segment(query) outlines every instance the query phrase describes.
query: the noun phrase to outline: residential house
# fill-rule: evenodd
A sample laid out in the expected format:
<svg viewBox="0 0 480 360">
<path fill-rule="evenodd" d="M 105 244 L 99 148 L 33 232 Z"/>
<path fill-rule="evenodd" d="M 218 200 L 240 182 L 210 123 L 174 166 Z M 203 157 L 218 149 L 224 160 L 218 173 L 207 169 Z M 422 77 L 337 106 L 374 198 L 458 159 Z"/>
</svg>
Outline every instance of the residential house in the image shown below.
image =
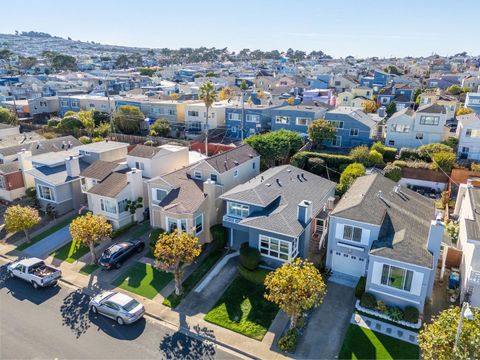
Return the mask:
<svg viewBox="0 0 480 360">
<path fill-rule="evenodd" d="M 228 136 L 235 139 L 241 139 L 243 130 L 243 137 L 245 138 L 251 135 L 261 133 L 270 130 L 272 126 L 272 110 L 277 108 L 281 105 L 250 105 L 245 104 L 244 110 L 240 105 L 231 105 L 225 108 L 225 122 Z M 243 122 L 242 120 L 242 116 L 244 116 Z"/>
<path fill-rule="evenodd" d="M 480 84 L 480 75 L 475 75 L 477 76 L 471 75 L 469 75 L 462 79 L 462 83 L 461 86 L 470 89 L 471 91 L 475 91 L 479 88 Z"/>
<path fill-rule="evenodd" d="M 373 92 L 371 88 L 365 86 L 361 87 L 357 86 L 349 91 L 342 92 L 337 95 L 336 102 L 336 107 L 343 106 L 349 106 L 361 109 L 363 106 L 363 102 L 373 99 Z"/>
<path fill-rule="evenodd" d="M 211 241 L 210 227 L 221 222 L 221 218 L 224 213 L 223 204 L 219 196 L 236 186 L 249 180 L 259 174 L 260 162 L 260 157 L 250 146 L 245 144 L 233 149 L 205 159 L 197 163 L 165 175 L 154 178 L 148 182 L 150 219 L 151 226 L 155 228 L 162 228 L 168 231 L 176 229 L 183 231 L 192 231 L 199 239 L 203 243 Z"/>
<path fill-rule="evenodd" d="M 331 280 L 341 282 L 351 278 L 350 286 L 355 286 L 357 279 L 363 276 L 367 277 L 365 291 L 372 294 L 390 306 L 414 306 L 422 313 L 426 299 L 431 298 L 436 271 L 444 234 L 444 224 L 436 218 L 434 201 L 401 186 L 379 174 L 358 178 L 332 211 L 329 218 L 327 256 L 327 268 L 334 272 Z"/>
<path fill-rule="evenodd" d="M 388 84 L 392 82 L 395 76 L 392 74 L 383 71 L 377 70 L 375 70 L 373 76 L 366 76 L 361 78 L 360 81 L 360 85 L 372 88 L 374 91 L 374 93 L 377 93 L 380 89 L 384 88 Z"/>
<path fill-rule="evenodd" d="M 308 132 L 308 127 L 313 120 L 324 118 L 329 106 L 324 104 L 310 105 L 305 105 L 285 105 L 272 109 L 270 112 L 272 116 L 272 123 L 271 128 L 272 130 L 285 129 L 298 132 L 299 133 L 306 137 Z"/>
<path fill-rule="evenodd" d="M 114 100 L 105 96 L 91 95 L 83 94 L 78 95 L 58 96 L 59 106 L 58 112 L 60 116 L 64 116 L 67 111 L 71 111 L 75 112 L 84 111 L 94 110 L 105 113 L 108 113 L 113 110 L 114 106 Z"/>
<path fill-rule="evenodd" d="M 464 115 L 457 116 L 458 123 L 456 133 L 457 138 L 458 136 L 458 157 L 461 159 L 480 160 L 480 113 L 473 113 Z"/>
<path fill-rule="evenodd" d="M 185 106 L 185 128 L 188 134 L 195 136 L 205 131 L 207 121 L 206 116 L 206 108 L 204 102 L 199 102 L 197 103 L 190 103 Z M 225 108 L 230 105 L 227 100 L 213 103 L 208 112 L 209 116 L 208 123 L 208 129 L 214 129 L 218 127 L 225 127 Z"/>
<path fill-rule="evenodd" d="M 408 85 L 398 84 L 392 84 L 391 86 L 383 88 L 380 90 L 377 96 L 377 102 L 382 106 L 386 107 L 391 103 L 389 102 L 394 102 L 398 111 L 404 108 L 413 106 L 413 97 L 414 89 L 409 87 Z"/>
<path fill-rule="evenodd" d="M 453 75 L 443 75 L 439 77 L 433 77 L 427 80 L 426 88 L 438 88 L 444 90 L 453 85 L 461 85 L 461 83 L 459 79 L 459 76 Z"/>
<path fill-rule="evenodd" d="M 470 92 L 466 94 L 465 105 L 465 107 L 467 107 L 473 110 L 477 113 L 480 113 L 480 92 Z"/>
<path fill-rule="evenodd" d="M 335 191 L 335 183 L 326 179 L 290 165 L 285 165 L 269 169 L 244 183 L 237 186 L 219 197 L 225 202 L 226 211 L 223 217 L 223 224 L 228 230 L 228 241 L 230 248 L 239 249 L 245 242 L 251 247 L 259 250 L 263 261 L 272 266 L 276 267 L 297 257 L 308 258 L 313 235 L 325 233 L 327 228 L 326 217 L 328 206 L 333 207 L 333 203 Z"/>
<path fill-rule="evenodd" d="M 331 89 L 323 89 L 314 88 L 314 89 L 303 90 L 303 103 L 309 104 L 314 103 L 322 103 L 328 105 L 332 105 L 333 103 L 333 90 Z"/>
<path fill-rule="evenodd" d="M 456 97 L 448 95 L 442 94 L 440 90 L 433 92 L 427 92 L 419 94 L 419 106 L 425 105 L 436 104 L 444 106 L 446 111 L 446 116 L 447 120 L 454 119 L 457 110 L 460 106 L 460 102 Z"/>
<path fill-rule="evenodd" d="M 358 81 L 353 77 L 349 75 L 338 74 L 334 74 L 331 79 L 330 86 L 334 88 L 337 94 L 338 93 L 345 92 L 345 91 L 349 91 L 353 88 L 358 86 Z"/>
<path fill-rule="evenodd" d="M 5 164 L 0 164 L 0 199 L 7 201 L 12 201 L 16 199 L 20 198 L 25 195 L 25 186 L 20 161 L 15 161 Z"/>
<path fill-rule="evenodd" d="M 49 96 L 43 97 L 32 98 L 34 99 L 28 99 L 29 109 L 31 117 L 41 116 L 48 117 L 52 115 L 56 115 L 59 110 L 59 100 L 57 96 Z"/>
</svg>

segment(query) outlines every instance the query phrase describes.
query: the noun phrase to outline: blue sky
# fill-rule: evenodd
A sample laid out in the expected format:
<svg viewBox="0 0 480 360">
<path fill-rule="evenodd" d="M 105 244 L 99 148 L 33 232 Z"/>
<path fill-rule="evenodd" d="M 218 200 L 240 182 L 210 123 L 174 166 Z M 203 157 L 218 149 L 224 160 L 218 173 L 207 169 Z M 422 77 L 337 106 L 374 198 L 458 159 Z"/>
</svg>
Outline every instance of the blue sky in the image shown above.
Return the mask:
<svg viewBox="0 0 480 360">
<path fill-rule="evenodd" d="M 221 48 L 226 47 L 237 51 L 243 48 L 269 50 L 274 49 L 285 50 L 290 47 L 307 51 L 322 50 L 333 56 L 427 56 L 433 52 L 443 55 L 449 55 L 463 51 L 476 55 L 480 55 L 480 45 L 478 30 L 479 0 L 406 0 L 402 1 L 316 0 L 246 0 L 238 1 L 196 0 L 135 0 L 81 0 L 77 1 L 31 0 L 2 1 L 0 8 L 3 15 L 0 24 L 0 33 L 34 30 L 79 40 L 130 46 L 179 48 L 204 46 Z"/>
</svg>

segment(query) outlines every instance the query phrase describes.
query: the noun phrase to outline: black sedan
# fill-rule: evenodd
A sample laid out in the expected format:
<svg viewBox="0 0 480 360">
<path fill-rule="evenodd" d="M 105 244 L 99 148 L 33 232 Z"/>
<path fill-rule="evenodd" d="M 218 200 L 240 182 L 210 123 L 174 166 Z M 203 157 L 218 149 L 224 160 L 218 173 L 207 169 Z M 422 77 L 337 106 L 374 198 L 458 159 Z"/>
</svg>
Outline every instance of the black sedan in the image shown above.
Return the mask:
<svg viewBox="0 0 480 360">
<path fill-rule="evenodd" d="M 112 245 L 103 252 L 99 260 L 99 264 L 104 268 L 108 270 L 114 267 L 118 269 L 122 266 L 123 262 L 136 253 L 141 253 L 145 246 L 145 243 L 139 240 L 131 240 Z"/>
</svg>

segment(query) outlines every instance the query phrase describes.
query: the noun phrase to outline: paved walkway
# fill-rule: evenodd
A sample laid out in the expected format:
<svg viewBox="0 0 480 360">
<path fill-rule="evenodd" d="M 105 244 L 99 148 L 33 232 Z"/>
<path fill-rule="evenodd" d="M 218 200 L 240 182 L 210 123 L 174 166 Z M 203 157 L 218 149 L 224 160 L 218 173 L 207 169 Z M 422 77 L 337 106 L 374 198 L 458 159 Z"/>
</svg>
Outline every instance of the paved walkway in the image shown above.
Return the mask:
<svg viewBox="0 0 480 360">
<path fill-rule="evenodd" d="M 51 253 L 58 248 L 72 240 L 69 229 L 69 225 L 66 226 L 53 233 L 41 240 L 25 249 L 23 252 L 28 256 L 36 257 L 44 259 Z"/>
<path fill-rule="evenodd" d="M 418 345 L 418 333 L 399 327 L 393 325 L 376 319 L 371 318 L 362 314 L 353 314 L 351 318 L 351 323 L 371 330 L 380 333 L 390 336 L 403 341 Z"/>
<path fill-rule="evenodd" d="M 313 313 L 309 320 L 305 331 L 300 339 L 295 356 L 296 358 L 307 359 L 334 359 L 338 354 L 342 345 L 344 335 L 349 325 L 355 302 L 354 291 L 351 287 L 338 284 L 330 281 L 327 286 L 327 293 L 321 305 Z"/>
</svg>

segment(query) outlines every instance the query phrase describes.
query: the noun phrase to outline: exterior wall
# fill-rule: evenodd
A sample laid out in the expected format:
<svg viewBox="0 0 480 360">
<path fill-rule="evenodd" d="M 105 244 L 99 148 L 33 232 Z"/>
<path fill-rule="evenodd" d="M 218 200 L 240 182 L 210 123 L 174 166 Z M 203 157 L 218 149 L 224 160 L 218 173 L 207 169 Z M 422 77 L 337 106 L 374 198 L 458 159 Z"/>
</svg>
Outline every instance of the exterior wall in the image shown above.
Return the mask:
<svg viewBox="0 0 480 360">
<path fill-rule="evenodd" d="M 0 189 L 0 199 L 6 200 L 8 201 L 12 201 L 25 195 L 25 188 L 24 184 L 22 171 L 18 171 L 16 172 L 3 175 L 0 175 L 3 179 L 5 184 L 5 189 Z"/>
<path fill-rule="evenodd" d="M 344 121 L 343 129 L 337 128 L 336 134 L 341 137 L 341 143 L 340 148 L 350 148 L 355 147 L 361 145 L 370 145 L 373 141 L 371 138 L 372 129 L 355 119 L 348 115 L 344 114 L 339 114 L 330 112 L 326 112 L 325 119 L 331 121 Z M 350 136 L 351 129 L 358 129 L 359 131 L 358 136 Z"/>
<path fill-rule="evenodd" d="M 308 134 L 308 126 L 313 120 L 325 117 L 326 109 L 311 111 L 303 109 L 294 110 L 286 109 L 275 109 L 271 111 L 272 117 L 272 130 L 285 129 L 297 132 L 301 134 Z M 289 124 L 280 124 L 276 122 L 277 116 L 282 116 L 289 117 Z M 307 118 L 311 120 L 305 125 L 297 125 L 297 118 Z"/>
<path fill-rule="evenodd" d="M 96 160 L 109 161 L 114 161 L 126 158 L 128 152 L 128 148 L 127 143 L 125 147 L 124 147 L 102 151 L 96 151 L 92 146 L 92 149 L 87 148 L 87 149 L 78 151 L 81 155 L 83 154 L 82 160 L 92 165 Z"/>
<path fill-rule="evenodd" d="M 151 159 L 132 156 L 130 155 L 127 156 L 127 163 L 130 168 L 136 167 L 136 162 L 144 163 L 144 168 L 142 171 L 144 177 L 151 178 L 169 173 L 188 165 L 188 149 L 186 146 L 184 149 L 172 152 L 166 151 L 158 153 L 157 156 Z"/>
<path fill-rule="evenodd" d="M 59 102 L 58 97 L 54 98 L 48 98 L 41 97 L 37 98 L 28 100 L 30 112 L 31 116 L 42 114 L 47 114 L 54 113 L 58 112 L 59 108 Z"/>
<path fill-rule="evenodd" d="M 427 187 L 433 189 L 438 192 L 442 192 L 443 191 L 447 188 L 447 184 L 433 181 L 423 180 L 408 178 L 404 178 L 402 177 L 398 183 L 399 185 L 406 186 L 418 186 Z"/>
<path fill-rule="evenodd" d="M 89 193 L 87 195 L 88 203 L 88 207 L 90 211 L 97 215 L 101 215 L 105 216 L 112 225 L 114 229 L 117 229 L 128 224 L 132 221 L 132 216 L 129 211 L 120 212 L 118 202 L 122 200 L 127 199 L 131 200 L 130 189 L 126 188 L 121 192 L 114 198 L 109 198 Z M 112 201 L 117 203 L 117 214 L 113 214 L 102 210 L 101 207 L 101 199 Z"/>
<path fill-rule="evenodd" d="M 42 185 L 50 187 L 54 189 L 55 195 L 55 201 L 51 201 L 43 199 L 38 198 L 39 204 L 44 211 L 49 203 L 56 209 L 58 216 L 72 210 L 75 208 L 74 203 L 74 197 L 72 189 L 72 184 L 69 182 L 57 186 L 53 186 L 38 179 L 35 179 L 35 186 L 37 190 L 37 194 L 39 193 L 38 189 L 38 185 Z"/>
<path fill-rule="evenodd" d="M 460 159 L 465 159 L 480 160 L 480 138 L 476 137 L 467 137 L 466 135 L 467 129 L 476 130 L 480 130 L 480 125 L 469 121 L 467 126 L 460 120 L 458 123 L 457 131 L 456 134 L 459 140 L 458 149 L 458 155 Z M 465 152 L 466 148 L 468 148 L 468 152 Z"/>
<path fill-rule="evenodd" d="M 243 122 L 244 136 L 245 138 L 253 134 L 263 132 L 271 129 L 272 125 L 272 117 L 271 112 L 272 108 L 265 109 L 251 108 L 247 106 L 244 110 L 244 114 L 245 118 Z M 226 108 L 225 121 L 229 136 L 237 139 L 241 139 L 242 119 L 241 121 L 242 113 L 242 107 L 232 107 L 230 108 Z M 258 122 L 246 121 L 247 115 L 258 115 L 260 118 Z M 241 118 L 238 120 L 230 119 L 230 114 L 236 114 Z"/>
</svg>

